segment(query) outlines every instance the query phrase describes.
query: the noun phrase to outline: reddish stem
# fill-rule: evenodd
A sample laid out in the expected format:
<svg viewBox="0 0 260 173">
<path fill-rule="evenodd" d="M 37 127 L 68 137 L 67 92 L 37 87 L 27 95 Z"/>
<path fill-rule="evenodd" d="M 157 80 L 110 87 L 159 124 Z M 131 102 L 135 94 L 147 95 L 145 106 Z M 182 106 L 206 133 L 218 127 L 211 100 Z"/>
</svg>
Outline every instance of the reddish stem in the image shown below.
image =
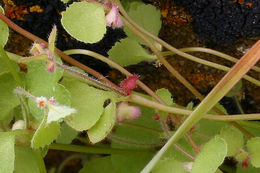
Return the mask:
<svg viewBox="0 0 260 173">
<path fill-rule="evenodd" d="M 126 93 L 125 92 L 121 90 L 122 89 L 109 80 L 101 74 L 93 69 L 88 67 L 74 59 L 69 56 L 65 54 L 60 50 L 56 48 L 55 49 L 56 53 L 64 60 L 70 64 L 80 68 L 86 72 L 94 76 L 105 83 L 109 86 L 111 86 L 111 90 L 115 90 L 122 95 L 126 95 Z M 48 45 L 48 43 L 42 39 L 34 35 L 20 27 L 14 23 L 4 15 L 1 12 L 0 14 L 0 19 L 2 20 L 11 28 L 25 37 L 33 41 L 36 41 L 40 43 L 45 43 L 43 44 Z"/>
</svg>

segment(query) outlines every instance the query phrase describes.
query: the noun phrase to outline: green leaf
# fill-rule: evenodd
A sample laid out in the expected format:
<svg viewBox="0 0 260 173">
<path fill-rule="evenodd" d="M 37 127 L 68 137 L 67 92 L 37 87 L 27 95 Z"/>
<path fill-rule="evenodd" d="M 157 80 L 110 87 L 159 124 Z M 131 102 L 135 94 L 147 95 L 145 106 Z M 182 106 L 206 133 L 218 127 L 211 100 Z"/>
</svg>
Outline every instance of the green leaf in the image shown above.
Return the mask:
<svg viewBox="0 0 260 173">
<path fill-rule="evenodd" d="M 57 143 L 66 144 L 70 144 L 75 137 L 77 136 L 78 132 L 73 129 L 70 127 L 65 123 L 64 122 L 61 126 L 61 132 L 57 139 L 56 140 Z"/>
<path fill-rule="evenodd" d="M 139 43 L 134 40 L 130 38 L 125 38 L 118 42 L 109 50 L 108 54 L 110 59 L 114 61 L 120 65 L 125 66 L 136 64 L 142 61 L 147 60 L 155 60 L 156 58 L 155 56 L 149 55 L 146 51 Z"/>
<path fill-rule="evenodd" d="M 128 14 L 135 22 L 154 35 L 157 36 L 159 33 L 161 26 L 162 23 L 160 19 L 161 19 L 161 15 L 160 10 L 156 9 L 156 7 L 151 5 L 147 5 L 135 2 L 133 6 L 131 6 L 128 12 Z M 131 31 L 126 27 L 124 27 L 124 31 L 126 32 L 127 36 L 137 41 L 142 44 L 144 44 L 144 42 Z"/>
<path fill-rule="evenodd" d="M 64 105 L 69 106 L 70 96 L 63 86 L 57 83 L 59 81 L 63 74 L 63 70 L 59 68 L 56 68 L 56 71 L 53 73 L 48 72 L 46 69 L 46 62 L 41 60 L 36 60 L 38 61 L 31 61 L 28 65 L 28 71 L 25 78 L 26 80 L 26 90 L 30 91 L 31 94 L 37 97 L 42 96 L 43 96 L 49 99 L 50 97 L 54 97 L 55 100 L 60 104 Z M 43 110 L 37 107 L 37 105 L 34 100 L 30 98 L 28 101 L 29 107 L 32 114 L 38 121 L 42 120 L 44 116 Z M 61 62 L 61 61 L 58 57 L 57 59 L 56 57 L 57 61 Z"/>
<path fill-rule="evenodd" d="M 15 135 L 14 133 L 6 132 L 0 132 L 0 167 L 0 171 L 4 173 L 12 173 L 14 169 L 15 152 L 14 151 Z"/>
<path fill-rule="evenodd" d="M 8 40 L 9 34 L 9 29 L 7 24 L 1 20 L 0 21 L 0 34 L 1 32 L 0 37 L 0 46 L 4 47 Z M 4 10 L 0 5 L 0 12 L 4 14 Z"/>
<path fill-rule="evenodd" d="M 106 25 L 104 9 L 102 6 L 97 3 L 83 2 L 75 2 L 69 6 L 62 14 L 62 18 L 61 21 L 63 26 L 68 33 L 76 39 L 85 43 L 95 43 L 101 40 L 103 37 L 106 31 Z"/>
<path fill-rule="evenodd" d="M 171 98 L 172 96 L 168 89 L 162 88 L 157 90 L 156 89 L 156 94 L 168 105 L 172 105 L 173 103 L 173 99 Z"/>
<path fill-rule="evenodd" d="M 60 133 L 60 124 L 57 122 L 53 122 L 49 124 L 47 124 L 47 114 L 42 121 L 40 125 L 36 131 L 35 132 L 32 139 L 31 143 L 31 147 L 34 148 L 42 148 L 46 146 L 47 145 L 51 144 L 57 137 Z"/>
<path fill-rule="evenodd" d="M 117 173 L 115 169 L 114 169 L 112 164 L 111 161 L 111 157 L 109 156 L 107 157 L 97 158 L 97 159 L 86 162 L 83 167 L 79 172 L 80 173 Z"/>
<path fill-rule="evenodd" d="M 54 104 L 48 104 L 48 111 L 47 124 L 51 124 L 50 123 L 55 121 L 59 121 L 72 114 L 78 112 L 74 109 L 66 106 Z"/>
<path fill-rule="evenodd" d="M 20 104 L 18 97 L 13 93 L 13 91 L 17 86 L 16 82 L 14 81 L 12 76 L 9 72 L 5 72 L 0 74 L 0 120 L 8 119 L 12 119 L 12 117 L 7 117 L 11 113 L 14 108 Z"/>
<path fill-rule="evenodd" d="M 248 140 L 247 145 L 247 147 L 251 161 L 252 165 L 257 168 L 260 168 L 260 137 L 253 137 L 255 138 L 250 138 L 252 139 Z"/>
<path fill-rule="evenodd" d="M 214 173 L 217 169 L 222 163 L 227 154 L 227 145 L 224 139 L 223 139 L 219 137 L 215 137 L 206 143 L 200 152 L 197 156 L 194 163 L 192 168 L 191 173 Z"/>
<path fill-rule="evenodd" d="M 72 97 L 71 100 L 71 107 L 76 108 L 77 112 L 65 120 L 68 125 L 74 129 L 78 131 L 87 130 L 94 126 L 100 118 L 100 117 L 104 110 L 103 106 L 105 101 L 109 99 L 114 97 L 111 92 L 100 90 L 89 86 L 85 84 L 78 81 L 68 81 L 68 80 L 63 82 L 64 86 L 70 91 Z"/>
<path fill-rule="evenodd" d="M 177 173 L 188 173 L 184 168 L 184 162 L 182 162 L 178 161 L 173 158 L 167 158 L 160 160 L 153 169 L 152 172 L 153 173 L 174 173 L 172 172 Z"/>
<path fill-rule="evenodd" d="M 233 126 L 230 125 L 223 127 L 220 132 L 220 134 L 219 136 L 225 140 L 227 144 L 228 148 L 228 151 L 227 156 L 232 156 L 236 155 L 236 154 L 239 150 L 240 149 L 244 146 L 244 143 L 243 134 L 236 128 Z"/>
<path fill-rule="evenodd" d="M 33 150 L 32 149 L 28 147 L 24 147 L 16 146 L 15 149 L 15 160 L 14 173 L 40 173 L 39 167 L 38 166 L 37 159 L 35 155 Z"/>
<path fill-rule="evenodd" d="M 94 143 L 100 142 L 102 140 L 109 134 L 113 127 L 115 123 L 116 119 L 116 104 L 113 102 L 110 103 L 110 104 L 106 106 L 103 113 L 98 121 L 93 127 L 88 130 L 88 136 L 91 142 Z"/>
<path fill-rule="evenodd" d="M 161 132 L 160 122 L 153 119 L 153 114 L 154 114 L 152 109 L 140 106 L 142 110 L 141 116 L 137 119 L 130 122 L 125 125 L 117 125 L 111 136 L 114 136 L 123 141 L 114 140 L 111 137 L 112 143 L 112 147 L 116 148 L 129 149 L 139 149 L 148 148 L 153 149 L 155 145 L 160 144 L 160 138 L 157 132 Z M 131 153 L 126 155 L 114 154 L 111 155 L 113 167 L 119 172 L 130 173 L 136 172 L 140 172 L 149 161 L 152 158 L 152 154 L 135 154 Z M 152 132 L 149 129 L 156 131 L 156 132 Z M 140 127 L 142 128 L 135 128 L 135 126 Z M 148 128 L 148 130 L 144 129 Z"/>
</svg>

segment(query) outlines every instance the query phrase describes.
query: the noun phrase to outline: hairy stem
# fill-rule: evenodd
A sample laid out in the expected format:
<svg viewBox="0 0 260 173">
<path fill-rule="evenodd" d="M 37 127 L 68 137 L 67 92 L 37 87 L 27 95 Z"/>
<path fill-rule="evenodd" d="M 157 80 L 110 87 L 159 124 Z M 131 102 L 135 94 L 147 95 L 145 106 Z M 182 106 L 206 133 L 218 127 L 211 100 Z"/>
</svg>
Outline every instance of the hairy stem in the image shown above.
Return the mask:
<svg viewBox="0 0 260 173">
<path fill-rule="evenodd" d="M 56 48 L 55 49 L 56 53 L 64 60 L 69 63 L 75 66 L 80 68 L 90 74 L 94 76 L 98 79 L 102 81 L 108 85 L 108 86 L 112 86 L 114 88 L 118 88 L 119 91 L 120 87 L 119 87 L 109 80 L 103 76 L 103 75 L 79 62 L 76 60 L 65 54 L 60 50 Z M 48 43 L 42 39 L 34 35 L 23 29 L 14 23 L 1 13 L 0 14 L 0 19 L 4 21 L 7 25 L 17 32 L 29 39 L 33 41 L 36 41 L 40 43 L 45 43 L 43 44 L 48 45 Z"/>
</svg>

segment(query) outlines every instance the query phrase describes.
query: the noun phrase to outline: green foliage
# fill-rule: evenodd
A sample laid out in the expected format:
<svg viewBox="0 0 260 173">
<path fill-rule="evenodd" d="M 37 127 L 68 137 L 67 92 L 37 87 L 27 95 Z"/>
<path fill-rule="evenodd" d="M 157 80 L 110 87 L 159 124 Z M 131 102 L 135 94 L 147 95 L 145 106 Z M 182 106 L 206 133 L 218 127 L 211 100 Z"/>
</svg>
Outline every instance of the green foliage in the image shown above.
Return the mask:
<svg viewBox="0 0 260 173">
<path fill-rule="evenodd" d="M 16 146 L 15 149 L 15 158 L 14 173 L 40 173 L 40 172 L 37 161 L 36 157 L 33 150 L 31 148 L 27 147 Z"/>
<path fill-rule="evenodd" d="M 142 113 L 140 117 L 136 120 L 126 123 L 132 125 L 131 127 L 124 125 L 117 125 L 115 129 L 111 135 L 115 137 L 120 140 L 117 140 L 111 137 L 112 143 L 112 148 L 131 149 L 142 149 L 147 148 L 154 149 L 152 148 L 160 143 L 160 139 L 158 134 L 142 128 L 135 128 L 138 127 L 142 127 L 154 130 L 160 132 L 161 127 L 159 122 L 153 119 L 153 110 L 145 107 L 141 107 Z M 140 172 L 142 169 L 149 161 L 152 157 L 152 154 L 135 154 L 131 153 L 126 155 L 120 154 L 112 154 L 111 156 L 113 165 L 117 172 L 131 173 L 136 172 Z"/>
<path fill-rule="evenodd" d="M 92 127 L 88 130 L 88 136 L 91 142 L 94 143 L 100 142 L 102 140 L 109 134 L 113 127 L 115 123 L 116 119 L 116 106 L 114 102 L 111 102 L 110 104 L 106 106 L 103 113 L 97 123 Z"/>
<path fill-rule="evenodd" d="M 56 142 L 62 144 L 70 144 L 75 137 L 77 136 L 78 132 L 73 129 L 65 123 L 64 122 L 61 126 L 60 132 L 61 131 L 59 136 L 57 137 Z"/>
<path fill-rule="evenodd" d="M 106 31 L 106 25 L 104 9 L 102 6 L 96 3 L 84 2 L 75 2 L 69 6 L 62 14 L 62 18 L 61 21 L 63 26 L 68 33 L 76 39 L 85 43 L 94 43 L 100 41 L 103 37 Z"/>
<path fill-rule="evenodd" d="M 172 172 L 177 173 L 188 173 L 184 168 L 184 162 L 180 162 L 176 160 L 173 158 L 167 158 L 160 160 L 157 165 L 153 168 L 152 173 L 174 173 Z"/>
<path fill-rule="evenodd" d="M 156 89 L 156 94 L 168 105 L 172 105 L 173 103 L 172 95 L 171 94 L 168 89 L 162 88 L 157 90 Z"/>
<path fill-rule="evenodd" d="M 10 132 L 0 132 L 0 167 L 0 171 L 4 173 L 12 173 L 14 169 L 15 152 L 14 151 L 15 134 Z"/>
<path fill-rule="evenodd" d="M 60 104 L 63 105 L 70 106 L 70 94 L 65 88 L 65 87 L 58 83 L 63 74 L 63 70 L 59 68 L 57 68 L 55 72 L 51 73 L 46 70 L 46 64 L 44 61 L 38 60 L 40 61 L 33 61 L 28 63 L 28 71 L 25 78 L 26 80 L 26 89 L 30 91 L 31 94 L 38 97 L 43 96 L 44 96 L 49 99 L 49 98 L 54 97 L 55 101 Z M 31 98 L 28 100 L 29 106 L 33 116 L 39 121 L 41 121 L 44 116 L 44 111 L 38 107 L 35 101 Z M 57 59 L 59 62 L 62 61 L 58 58 Z"/>
<path fill-rule="evenodd" d="M 192 167 L 191 173 L 212 173 L 216 171 L 219 166 L 220 166 L 227 154 L 227 145 L 225 141 L 225 140 L 219 137 L 215 137 L 205 144 L 199 154 L 198 154 Z"/>
<path fill-rule="evenodd" d="M 51 144 L 57 137 L 60 133 L 60 124 L 57 122 L 53 122 L 49 124 L 47 124 L 47 115 L 45 115 L 40 125 L 36 131 L 35 132 L 32 139 L 31 143 L 31 147 L 34 148 L 42 148 L 46 146 L 47 145 Z"/>
<path fill-rule="evenodd" d="M 97 89 L 89 86 L 85 84 L 78 81 L 71 81 L 67 80 L 63 82 L 64 86 L 70 91 L 72 97 L 71 98 L 71 107 L 75 108 L 78 111 L 70 117 L 65 120 L 67 124 L 73 128 L 74 129 L 79 131 L 86 130 L 87 130 L 94 126 L 98 121 L 104 110 L 104 102 L 109 99 L 113 100 L 114 95 L 110 92 Z"/>
<path fill-rule="evenodd" d="M 125 66 L 136 64 L 142 61 L 147 60 L 152 60 L 156 59 L 156 57 L 149 54 L 146 51 L 139 43 L 134 40 L 130 38 L 127 38 L 123 39 L 119 42 L 116 43 L 108 53 L 109 54 L 109 58 L 120 65 Z"/>
<path fill-rule="evenodd" d="M 7 24 L 1 20 L 0 21 L 0 34 L 1 32 L 0 39 L 0 46 L 3 47 L 4 47 L 8 40 L 9 34 L 9 29 Z M 0 5 L 0 12 L 4 14 L 4 10 Z"/>
<path fill-rule="evenodd" d="M 161 22 L 160 17 L 161 19 L 161 14 L 159 10 L 155 9 L 157 8 L 151 5 L 146 5 L 142 3 L 134 2 L 135 3 L 131 3 L 131 4 L 128 11 L 128 15 L 138 24 L 151 33 L 156 36 L 158 35 L 161 27 Z M 126 32 L 127 36 L 137 41 L 141 44 L 145 44 L 142 40 L 133 33 L 126 27 L 124 27 L 124 31 Z"/>
<path fill-rule="evenodd" d="M 244 146 L 244 143 L 243 134 L 236 128 L 233 126 L 230 125 L 223 127 L 220 132 L 220 134 L 219 136 L 225 140 L 227 144 L 228 148 L 228 151 L 227 156 L 232 156 L 236 155 L 236 154 L 239 150 L 240 149 Z"/>
<path fill-rule="evenodd" d="M 251 161 L 252 165 L 257 168 L 260 168 L 260 137 L 255 137 L 253 138 L 249 140 L 248 139 L 247 146 L 247 147 Z"/>
<path fill-rule="evenodd" d="M 17 86 L 16 82 L 13 80 L 12 75 L 8 72 L 2 72 L 4 73 L 0 73 L 0 120 L 9 119 L 9 120 L 13 118 L 12 117 L 8 117 L 13 109 L 20 104 L 18 98 L 13 92 L 14 88 L 18 87 Z"/>
<path fill-rule="evenodd" d="M 117 173 L 113 166 L 111 162 L 111 157 L 109 156 L 106 157 L 98 158 L 94 160 L 88 161 L 84 164 L 83 168 L 81 169 L 79 173 L 105 173 L 103 172 L 110 173 Z"/>
</svg>

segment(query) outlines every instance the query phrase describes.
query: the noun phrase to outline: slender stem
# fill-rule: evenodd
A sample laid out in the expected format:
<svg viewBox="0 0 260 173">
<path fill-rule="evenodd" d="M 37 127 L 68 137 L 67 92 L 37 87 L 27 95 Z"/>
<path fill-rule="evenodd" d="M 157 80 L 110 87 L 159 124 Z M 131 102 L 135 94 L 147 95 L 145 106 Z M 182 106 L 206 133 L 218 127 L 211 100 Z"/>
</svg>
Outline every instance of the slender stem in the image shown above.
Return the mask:
<svg viewBox="0 0 260 173">
<path fill-rule="evenodd" d="M 70 54 L 82 54 L 86 55 L 91 56 L 102 61 L 106 63 L 112 67 L 115 68 L 127 76 L 131 76 L 132 74 L 122 67 L 116 63 L 105 57 L 99 54 L 88 50 L 78 49 L 71 49 L 73 50 L 68 50 L 63 53 Z M 165 104 L 163 100 L 148 87 L 143 83 L 139 80 L 137 80 L 137 84 L 146 92 L 153 97 L 159 102 L 163 104 Z M 162 128 L 164 132 L 167 137 L 171 137 L 170 136 L 168 132 L 168 127 L 165 121 L 160 120 Z"/>
<path fill-rule="evenodd" d="M 128 16 L 127 12 L 124 9 L 120 1 L 121 0 L 115 0 L 113 1 L 117 4 L 120 11 L 127 21 L 126 23 L 133 32 L 145 41 L 155 54 L 159 59 L 161 55 L 157 53 L 155 53 L 159 51 L 158 50 L 153 48 L 154 47 L 153 44 L 148 44 L 150 41 L 140 33 L 135 29 L 137 29 L 146 35 L 165 47 L 169 50 L 181 56 L 186 57 L 195 58 L 195 56 L 193 56 L 184 52 L 181 51 L 173 47 L 159 38 L 150 33 L 140 26 Z M 187 82 L 188 83 L 185 82 L 186 80 L 180 75 L 179 76 L 177 70 L 175 74 L 178 76 L 174 76 L 180 79 L 182 78 L 185 80 L 182 80 L 182 81 L 186 83 L 185 85 L 186 87 L 188 86 L 190 90 L 195 96 L 201 100 L 204 98 L 194 87 Z M 222 111 L 215 107 L 213 108 L 217 113 L 222 114 Z M 174 73 L 176 71 L 173 69 L 171 69 L 171 65 L 169 65 L 169 69 L 170 68 L 172 72 L 170 73 Z M 235 124 L 236 126 L 240 126 L 235 122 L 232 122 L 232 124 Z M 163 56 L 162 58 L 158 60 L 164 60 Z M 167 64 L 168 63 L 167 61 L 165 63 L 163 62 L 161 63 Z M 249 132 L 248 132 L 244 134 L 249 134 Z M 241 127 L 240 127 L 241 129 L 243 128 Z M 245 128 L 244 131 L 246 131 Z M 129 22 L 130 24 L 127 23 Z M 130 25 L 132 24 L 133 26 Z M 167 67 L 166 68 L 169 70 Z"/>
<path fill-rule="evenodd" d="M 179 72 L 174 69 L 165 59 L 160 53 L 157 48 L 153 45 L 153 43 L 149 40 L 141 33 L 137 30 L 129 23 L 125 20 L 124 21 L 126 26 L 134 33 L 146 43 L 151 49 L 157 57 L 160 62 L 164 65 L 171 74 L 175 77 L 187 88 L 197 97 L 202 100 L 203 98 L 203 97 L 188 81 L 183 77 L 179 74 Z"/>
<path fill-rule="evenodd" d="M 112 86 L 114 88 L 119 88 L 117 89 L 121 88 L 119 87 L 109 80 L 103 76 L 103 75 L 79 62 L 76 60 L 65 54 L 60 50 L 56 48 L 55 47 L 55 52 L 64 60 L 69 63 L 75 66 L 80 68 L 90 74 L 94 76 L 98 79 L 102 81 L 108 85 L 108 86 Z M 7 25 L 17 32 L 29 39 L 33 41 L 36 41 L 40 43 L 45 43 L 43 44 L 48 45 L 48 43 L 42 39 L 34 35 L 23 29 L 14 23 L 9 19 L 1 13 L 0 14 L 0 19 L 4 21 Z"/>
<path fill-rule="evenodd" d="M 222 58 L 235 63 L 239 60 L 231 56 L 226 54 L 212 49 L 201 47 L 189 47 L 187 48 L 183 48 L 179 49 L 180 51 L 185 52 L 202 52 L 214 55 Z M 162 52 L 162 53 L 163 56 L 172 55 L 176 53 L 169 51 L 165 51 L 167 52 Z M 256 72 L 260 72 L 260 67 L 256 66 L 252 67 L 252 70 L 255 70 Z M 191 60 L 193 59 L 188 58 Z"/>
<path fill-rule="evenodd" d="M 75 54 L 81 54 L 90 56 L 95 58 L 106 63 L 112 67 L 116 69 L 122 73 L 123 74 L 127 76 L 131 76 L 134 74 L 132 74 L 124 68 L 118 64 L 110 60 L 109 58 L 105 57 L 104 56 L 97 53 L 93 52 L 89 50 L 79 49 L 71 49 L 63 52 L 68 55 Z M 159 96 L 157 95 L 148 87 L 142 82 L 139 80 L 137 80 L 137 84 L 148 94 L 157 100 L 158 102 L 163 103 L 163 102 Z"/>
<path fill-rule="evenodd" d="M 47 173 L 47 172 L 44 161 L 42 157 L 41 153 L 39 149 L 35 149 L 34 152 L 37 159 L 38 164 L 40 172 L 41 173 Z"/>
<path fill-rule="evenodd" d="M 181 51 L 175 48 L 158 37 L 152 34 L 140 26 L 133 20 L 132 20 L 124 9 L 120 1 L 121 0 L 114 0 L 118 6 L 119 9 L 122 14 L 127 20 L 127 21 L 140 31 L 160 44 L 172 52 L 176 53 L 178 55 L 183 57 L 192 59 L 196 57 Z M 204 50 L 201 47 L 200 51 L 202 52 L 204 51 L 212 53 L 210 54 L 214 54 L 216 55 L 224 58 L 234 62 L 238 62 L 237 61 L 236 59 L 232 57 L 227 55 L 220 52 L 205 48 Z M 256 69 L 259 73 L 260 68 L 258 67 L 257 67 L 253 69 Z"/>
<path fill-rule="evenodd" d="M 12 65 L 10 60 L 2 46 L 0 46 L 0 54 L 3 60 L 6 64 L 9 70 L 17 84 L 18 85 L 22 87 L 23 85 L 23 83 L 18 73 L 15 69 L 13 65 Z"/>
<path fill-rule="evenodd" d="M 186 116 L 190 115 L 193 111 L 179 108 L 172 107 L 155 102 L 140 96 L 135 94 L 131 94 L 130 98 L 129 96 L 129 101 L 142 105 L 148 107 L 165 112 L 181 115 L 186 115 Z M 229 116 L 221 115 L 205 114 L 205 116 L 203 116 L 204 119 L 220 121 L 229 121 L 248 120 L 255 120 L 260 119 L 260 114 L 251 114 L 227 115 Z"/>
<path fill-rule="evenodd" d="M 187 132 L 185 135 L 186 138 L 192 146 L 192 147 L 196 154 L 198 154 L 200 151 L 200 149 L 192 139 L 190 136 L 190 134 L 189 136 Z"/>
<path fill-rule="evenodd" d="M 177 130 L 175 133 L 167 142 L 163 147 L 153 158 L 146 166 L 142 171 L 142 173 L 149 173 L 159 160 L 163 154 L 167 151 L 170 146 L 175 143 L 195 124 L 222 98 L 241 78 L 244 74 L 248 72 L 252 66 L 254 66 L 256 62 L 260 59 L 260 41 L 258 41 L 250 50 L 250 51 L 245 54 L 232 68 L 222 79 L 199 105 L 192 113 Z"/>
<path fill-rule="evenodd" d="M 82 79 L 87 83 L 95 86 L 99 88 L 112 90 L 116 92 L 121 94 L 122 95 L 126 95 L 126 94 L 122 89 L 118 88 L 114 88 L 111 86 L 109 86 L 105 83 L 104 83 L 92 78 L 86 74 L 80 72 L 71 68 L 71 67 L 61 64 L 57 62 L 56 63 L 57 67 L 58 67 L 71 74 L 72 75 Z"/>
<path fill-rule="evenodd" d="M 139 154 L 151 154 L 155 152 L 151 150 L 134 150 L 128 149 L 110 148 L 93 147 L 85 146 L 74 145 L 66 144 L 60 144 L 54 143 L 49 146 L 49 149 L 56 150 L 69 151 L 85 153 L 100 154 L 132 154 L 130 153 Z"/>
<path fill-rule="evenodd" d="M 193 57 L 187 56 L 189 57 L 185 57 L 188 59 L 195 62 L 206 65 L 210 67 L 211 67 L 221 70 L 225 71 L 229 71 L 230 69 L 230 68 L 223 65 L 218 64 L 216 63 L 201 59 L 202 58 Z M 260 81 L 248 75 L 244 75 L 243 78 L 254 84 L 258 86 L 260 86 Z M 193 48 L 182 48 L 184 49 L 179 49 L 180 51 L 185 52 L 195 51 L 199 51 L 201 49 Z M 176 54 L 172 52 L 167 52 L 165 53 L 161 53 L 165 56 L 167 55 Z M 256 66 L 254 66 L 256 70 L 256 71 L 260 70 L 260 68 Z"/>
</svg>

